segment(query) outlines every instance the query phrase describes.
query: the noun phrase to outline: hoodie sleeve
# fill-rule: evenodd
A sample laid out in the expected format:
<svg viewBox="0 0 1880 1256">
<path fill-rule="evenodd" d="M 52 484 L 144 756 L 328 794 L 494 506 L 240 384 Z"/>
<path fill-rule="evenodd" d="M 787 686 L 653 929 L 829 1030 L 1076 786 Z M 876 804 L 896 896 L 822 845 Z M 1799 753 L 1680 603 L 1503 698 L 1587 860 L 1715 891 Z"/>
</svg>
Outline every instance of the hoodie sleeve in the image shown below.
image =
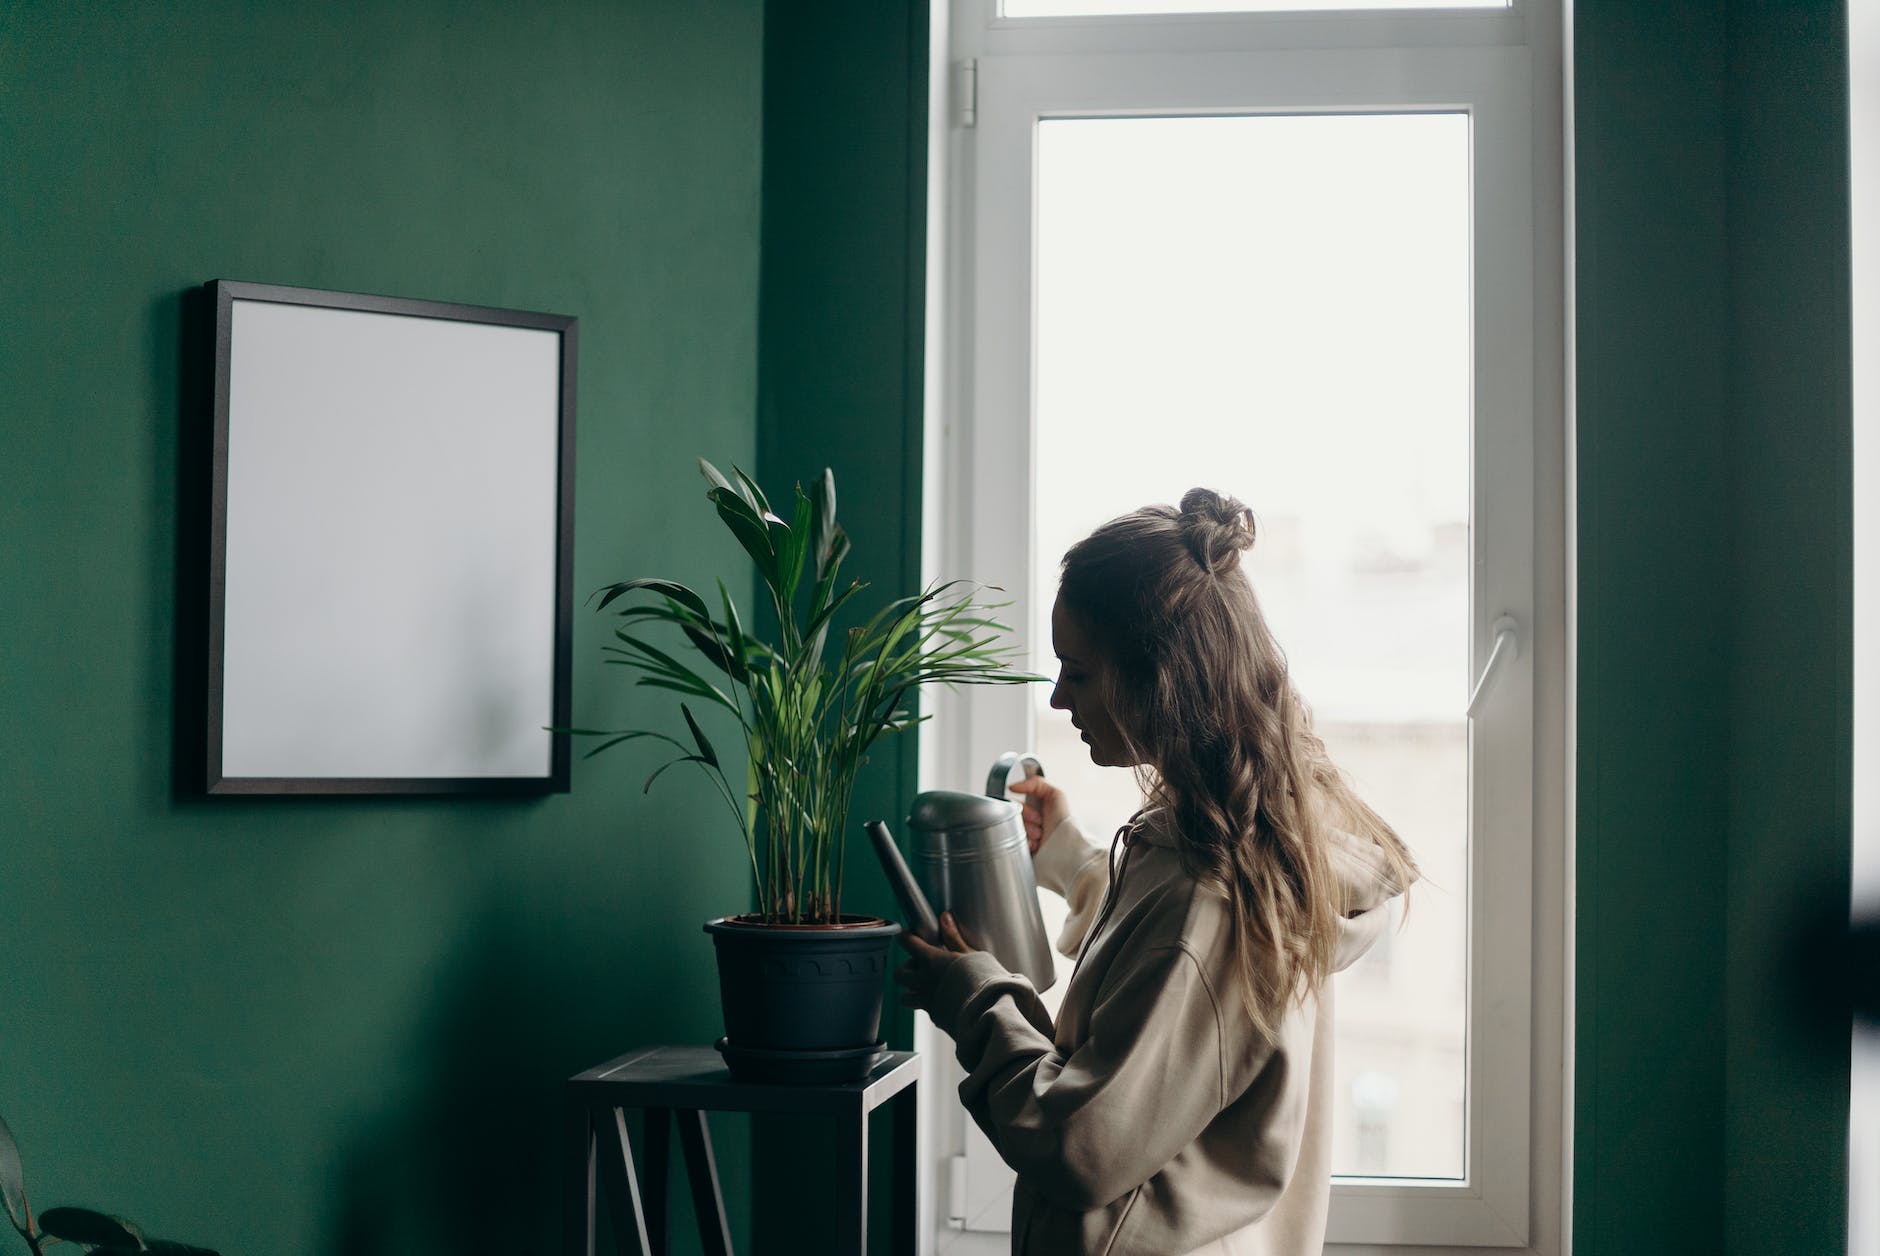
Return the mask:
<svg viewBox="0 0 1880 1256">
<path fill-rule="evenodd" d="M 1110 880 L 1109 851 L 1086 835 L 1074 817 L 1066 817 L 1052 829 L 1034 857 L 1034 872 L 1040 885 L 1066 898 L 1070 911 L 1056 944 L 1060 953 L 1075 959 L 1097 915 Z"/>
<path fill-rule="evenodd" d="M 1343 898 L 1337 948 L 1332 969 L 1341 972 L 1355 963 L 1369 950 L 1390 922 L 1390 905 L 1407 887 L 1398 884 L 1392 876 L 1377 845 L 1339 829 L 1330 829 L 1332 840 L 1328 849 L 1331 867 L 1341 886 Z"/>
<path fill-rule="evenodd" d="M 1146 949 L 1104 986 L 1092 1010 L 1088 1038 L 1066 1059 L 1052 1041 L 1050 1021 L 1025 978 L 1005 971 L 989 954 L 969 953 L 949 968 L 936 992 L 934 1021 L 956 1039 L 958 1059 L 968 1075 L 960 1088 L 961 1100 L 1004 1159 L 1031 1187 L 1060 1207 L 1082 1211 L 1107 1205 L 1157 1174 L 1210 1123 L 1226 1103 L 1223 1033 L 1215 995 L 1197 958 L 1181 942 Z"/>
</svg>

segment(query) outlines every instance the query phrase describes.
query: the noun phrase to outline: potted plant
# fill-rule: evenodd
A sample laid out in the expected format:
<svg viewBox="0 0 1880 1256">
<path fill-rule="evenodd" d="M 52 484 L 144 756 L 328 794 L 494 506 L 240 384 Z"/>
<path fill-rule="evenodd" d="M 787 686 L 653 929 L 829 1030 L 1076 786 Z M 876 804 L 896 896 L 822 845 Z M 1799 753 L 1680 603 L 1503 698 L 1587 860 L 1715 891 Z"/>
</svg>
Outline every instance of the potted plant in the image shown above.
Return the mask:
<svg viewBox="0 0 1880 1256">
<path fill-rule="evenodd" d="M 878 739 L 920 724 L 913 699 L 928 684 L 1021 684 L 1039 678 L 1013 669 L 1001 626 L 968 582 L 950 581 L 890 602 L 857 625 L 838 627 L 842 611 L 869 585 L 856 579 L 838 588 L 838 571 L 851 545 L 837 518 L 834 476 L 826 469 L 807 493 L 798 484 L 791 518 L 779 517 L 753 479 L 736 469 L 731 480 L 701 458 L 710 504 L 755 565 L 768 604 L 764 630 L 741 611 L 721 580 L 713 602 L 676 581 L 646 578 L 618 582 L 599 592 L 602 612 L 624 601 L 607 660 L 638 672 L 637 685 L 676 693 L 689 741 L 648 730 L 575 730 L 608 738 L 587 755 L 641 737 L 669 743 L 678 753 L 649 776 L 646 788 L 674 765 L 697 765 L 726 804 L 742 835 L 755 880 L 757 911 L 716 918 L 704 926 L 715 942 L 726 1030 L 719 1049 L 739 1077 L 769 1080 L 824 1080 L 863 1075 L 874 1061 L 888 951 L 899 924 L 842 912 L 848 812 L 856 777 Z M 716 708 L 735 722 L 745 749 L 744 779 L 735 782 L 693 708 Z M 677 630 L 680 648 L 701 662 L 696 667 L 647 636 L 650 628 Z"/>
</svg>

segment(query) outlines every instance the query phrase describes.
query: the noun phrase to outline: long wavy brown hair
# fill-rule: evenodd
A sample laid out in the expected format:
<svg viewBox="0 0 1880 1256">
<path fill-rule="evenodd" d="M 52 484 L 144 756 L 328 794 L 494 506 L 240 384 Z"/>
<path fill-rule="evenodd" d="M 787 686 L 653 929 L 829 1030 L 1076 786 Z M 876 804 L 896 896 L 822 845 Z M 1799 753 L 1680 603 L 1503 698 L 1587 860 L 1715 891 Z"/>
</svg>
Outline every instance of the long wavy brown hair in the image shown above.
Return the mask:
<svg viewBox="0 0 1880 1256">
<path fill-rule="evenodd" d="M 1099 683 L 1136 766 L 1148 806 L 1168 808 L 1190 873 L 1226 893 L 1234 909 L 1236 958 L 1247 1013 L 1263 1035 L 1275 1036 L 1289 999 L 1314 996 L 1333 969 L 1339 918 L 1348 908 L 1328 857 L 1329 828 L 1336 827 L 1377 845 L 1386 877 L 1405 888 L 1417 877 L 1413 857 L 1391 826 L 1359 797 L 1327 755 L 1239 560 L 1255 539 L 1255 517 L 1239 500 L 1194 488 L 1174 507 L 1154 504 L 1108 522 L 1072 548 L 1063 560 L 1059 598 L 1104 658 Z"/>
</svg>

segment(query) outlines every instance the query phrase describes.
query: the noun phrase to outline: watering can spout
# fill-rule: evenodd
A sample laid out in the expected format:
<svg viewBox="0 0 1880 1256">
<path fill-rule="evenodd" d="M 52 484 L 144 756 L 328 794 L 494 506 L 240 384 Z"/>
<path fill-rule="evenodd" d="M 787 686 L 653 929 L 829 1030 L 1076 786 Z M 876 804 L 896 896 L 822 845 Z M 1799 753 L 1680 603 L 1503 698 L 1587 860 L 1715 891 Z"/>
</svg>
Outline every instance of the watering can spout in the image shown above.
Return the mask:
<svg viewBox="0 0 1880 1256">
<path fill-rule="evenodd" d="M 927 941 L 937 943 L 939 938 L 939 926 L 935 912 L 902 856 L 887 826 L 880 819 L 866 822 L 865 827 L 901 907 L 906 928 Z"/>
</svg>

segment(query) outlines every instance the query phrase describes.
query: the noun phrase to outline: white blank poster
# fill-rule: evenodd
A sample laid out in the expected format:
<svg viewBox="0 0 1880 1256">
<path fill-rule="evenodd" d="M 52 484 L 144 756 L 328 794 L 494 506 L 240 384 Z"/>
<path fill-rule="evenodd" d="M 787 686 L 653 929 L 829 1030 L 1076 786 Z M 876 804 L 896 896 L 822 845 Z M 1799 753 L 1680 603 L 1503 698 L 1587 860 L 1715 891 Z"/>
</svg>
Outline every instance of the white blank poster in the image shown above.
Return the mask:
<svg viewBox="0 0 1880 1256">
<path fill-rule="evenodd" d="M 236 298 L 230 320 L 221 754 L 224 778 L 471 778 L 548 776 L 551 761 L 557 600 L 558 452 L 561 335 L 551 330 Z"/>
</svg>

